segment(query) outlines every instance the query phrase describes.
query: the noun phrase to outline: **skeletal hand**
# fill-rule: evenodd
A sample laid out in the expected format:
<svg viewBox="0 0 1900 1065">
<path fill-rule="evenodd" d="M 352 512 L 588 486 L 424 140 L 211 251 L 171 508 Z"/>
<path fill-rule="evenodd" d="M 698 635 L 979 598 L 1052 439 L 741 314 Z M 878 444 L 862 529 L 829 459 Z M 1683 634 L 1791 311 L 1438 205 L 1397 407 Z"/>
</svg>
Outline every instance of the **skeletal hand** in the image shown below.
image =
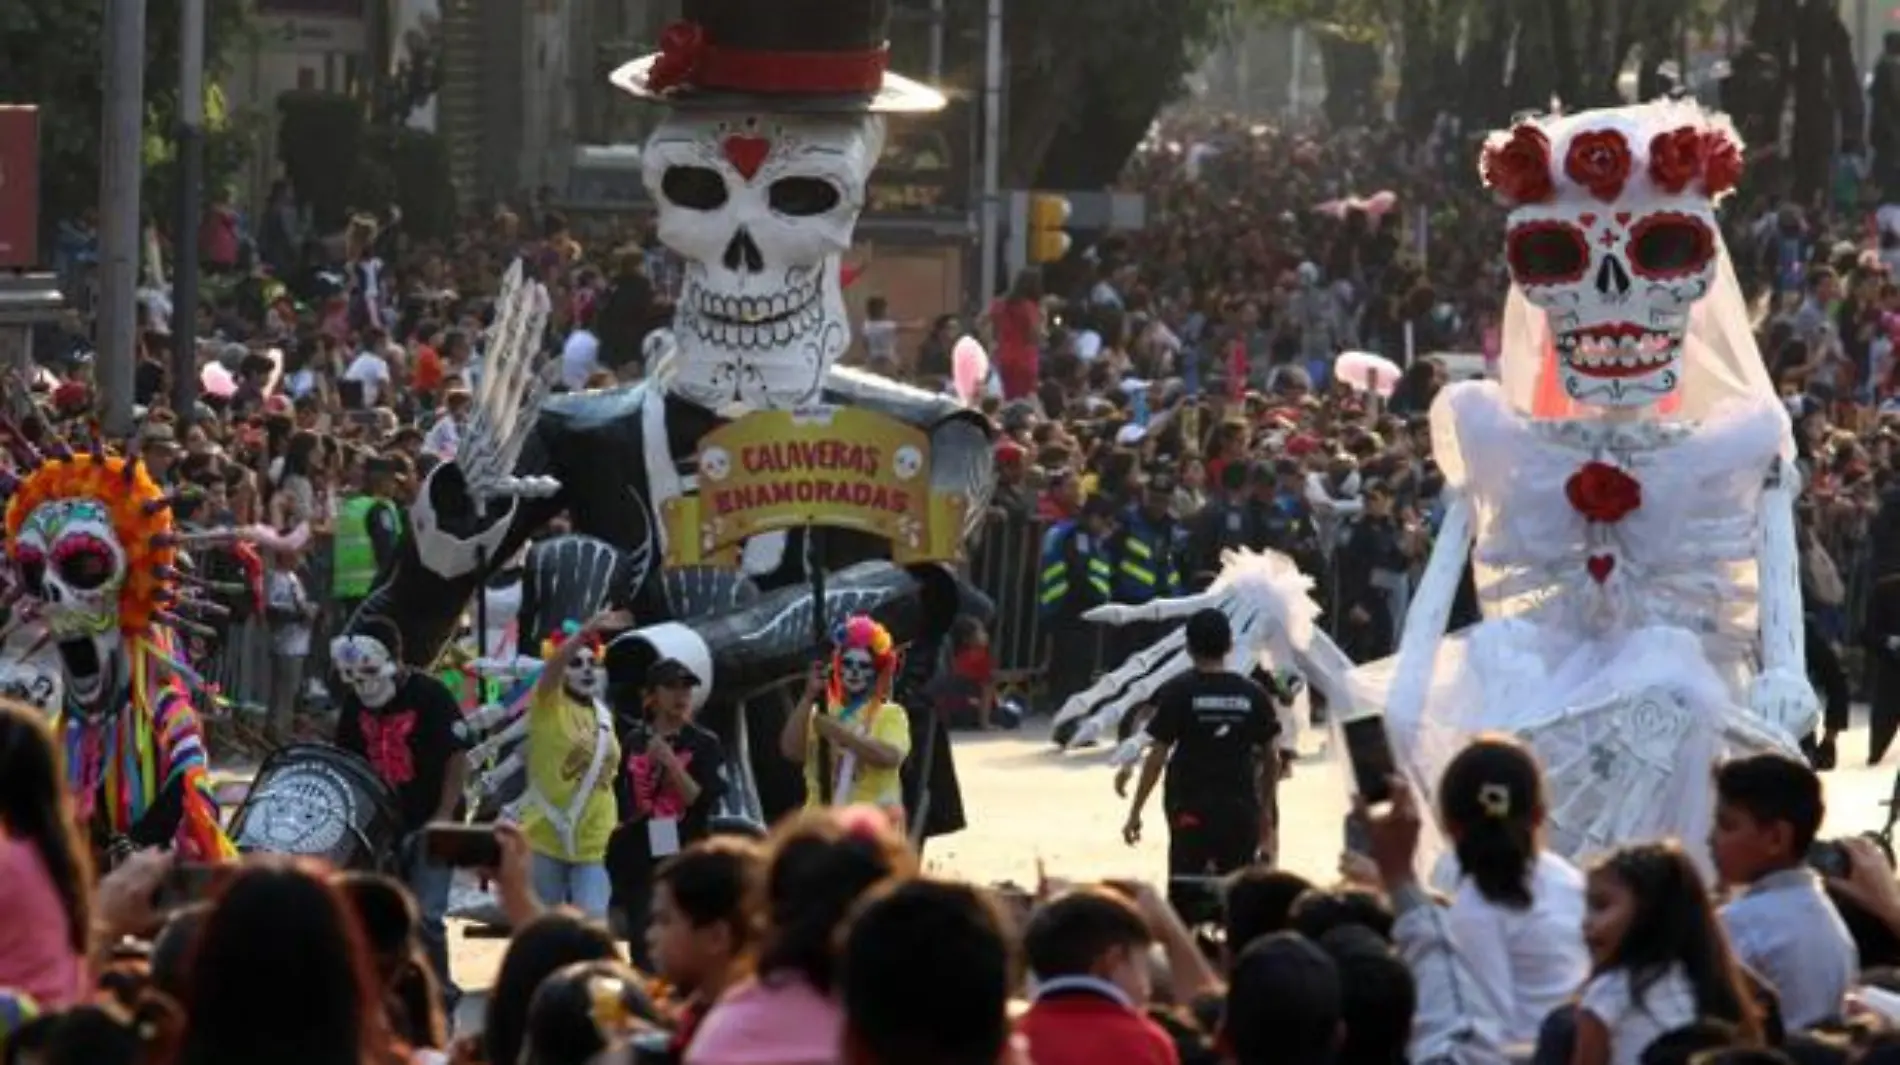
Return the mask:
<svg viewBox="0 0 1900 1065">
<path fill-rule="evenodd" d="M 513 264 L 504 277 L 467 429 L 455 457 L 470 495 L 483 510 L 495 499 L 545 498 L 558 492 L 560 484 L 550 477 L 517 477 L 514 471 L 539 410 L 549 390 L 551 379 L 537 370 L 534 361 L 549 317 L 550 301 L 544 286 L 524 278 L 520 262 Z"/>
</svg>

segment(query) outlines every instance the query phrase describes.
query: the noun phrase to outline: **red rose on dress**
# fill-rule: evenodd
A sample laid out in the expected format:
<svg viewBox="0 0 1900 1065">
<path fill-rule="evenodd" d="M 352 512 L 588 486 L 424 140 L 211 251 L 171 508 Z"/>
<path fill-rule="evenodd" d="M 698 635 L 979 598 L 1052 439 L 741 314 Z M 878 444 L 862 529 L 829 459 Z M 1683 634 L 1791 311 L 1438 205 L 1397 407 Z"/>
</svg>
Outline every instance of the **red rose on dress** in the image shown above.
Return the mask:
<svg viewBox="0 0 1900 1065">
<path fill-rule="evenodd" d="M 1705 141 L 1700 131 L 1686 127 L 1656 135 L 1652 140 L 1649 149 L 1649 172 L 1652 183 L 1671 194 L 1680 193 L 1702 170 Z"/>
<path fill-rule="evenodd" d="M 1485 146 L 1481 158 L 1481 175 L 1485 184 L 1514 205 L 1545 202 L 1554 194 L 1554 186 L 1550 171 L 1550 144 L 1544 133 L 1533 125 L 1523 124 L 1514 128 L 1507 140 Z"/>
<path fill-rule="evenodd" d="M 1727 132 L 1711 130 L 1703 134 L 1703 155 L 1702 188 L 1711 197 L 1719 196 L 1734 189 L 1738 183 L 1743 169 L 1743 156 L 1740 146 Z"/>
<path fill-rule="evenodd" d="M 649 89 L 656 92 L 664 92 L 692 81 L 703 61 L 707 44 L 705 29 L 697 23 L 688 21 L 677 21 L 667 26 L 660 37 L 658 57 L 649 68 L 646 81 Z"/>
<path fill-rule="evenodd" d="M 1630 174 L 1632 162 L 1629 146 L 1620 132 L 1612 130 L 1579 132 L 1571 138 L 1564 165 L 1564 172 L 1569 179 L 1604 201 L 1613 200 L 1620 194 Z"/>
<path fill-rule="evenodd" d="M 1641 483 L 1614 465 L 1593 461 L 1587 463 L 1565 483 L 1565 493 L 1570 504 L 1591 523 L 1614 524 L 1642 505 Z"/>
</svg>

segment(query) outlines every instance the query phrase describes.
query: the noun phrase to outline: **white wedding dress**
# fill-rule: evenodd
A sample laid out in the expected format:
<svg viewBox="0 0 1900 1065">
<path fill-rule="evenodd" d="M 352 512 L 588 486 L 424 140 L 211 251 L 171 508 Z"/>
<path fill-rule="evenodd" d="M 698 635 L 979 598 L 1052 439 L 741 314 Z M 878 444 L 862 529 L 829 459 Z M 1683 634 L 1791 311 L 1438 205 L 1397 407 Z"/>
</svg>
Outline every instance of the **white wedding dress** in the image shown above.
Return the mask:
<svg viewBox="0 0 1900 1065">
<path fill-rule="evenodd" d="M 1451 490 L 1468 502 L 1440 536 L 1473 536 L 1472 559 L 1485 621 L 1437 642 L 1435 654 L 1402 655 L 1354 671 L 1354 695 L 1370 705 L 1386 705 L 1389 733 L 1418 785 L 1430 793 L 1445 765 L 1476 733 L 1512 733 L 1534 748 L 1546 770 L 1548 846 L 1566 856 L 1582 856 L 1628 840 L 1675 836 L 1697 847 L 1710 827 L 1713 799 L 1707 768 L 1726 752 L 1794 751 L 1789 741 L 1750 712 L 1748 698 L 1760 626 L 1758 560 L 1765 489 L 1779 469 L 1787 417 L 1770 398 L 1729 400 L 1696 425 L 1648 419 L 1533 421 L 1513 409 L 1496 383 L 1472 382 L 1447 387 L 1433 411 L 1436 455 Z M 1641 505 L 1613 524 L 1590 524 L 1566 497 L 1566 481 L 1592 460 L 1618 466 L 1641 484 Z"/>
</svg>

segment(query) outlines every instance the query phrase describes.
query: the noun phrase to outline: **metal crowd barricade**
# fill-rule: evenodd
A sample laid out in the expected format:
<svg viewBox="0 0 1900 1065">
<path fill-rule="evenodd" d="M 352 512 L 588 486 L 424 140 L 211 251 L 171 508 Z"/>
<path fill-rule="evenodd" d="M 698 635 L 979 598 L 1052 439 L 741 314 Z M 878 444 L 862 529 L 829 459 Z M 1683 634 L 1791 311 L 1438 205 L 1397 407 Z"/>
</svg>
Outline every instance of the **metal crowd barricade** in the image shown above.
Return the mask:
<svg viewBox="0 0 1900 1065">
<path fill-rule="evenodd" d="M 1039 612 L 1039 583 L 1042 542 L 1050 524 L 1041 521 L 1003 518 L 987 521 L 970 556 L 968 575 L 971 582 L 991 599 L 996 611 L 989 638 L 998 684 L 1031 688 L 1039 684 L 1047 665 L 1048 650 Z M 1100 666 L 1103 641 L 1098 635 L 1095 654 L 1095 665 Z"/>
<path fill-rule="evenodd" d="M 992 518 L 986 523 L 970 560 L 970 580 L 994 603 L 995 615 L 990 635 L 991 652 L 999 683 L 1025 683 L 1042 673 L 1045 653 L 1038 615 L 1037 582 L 1041 541 L 1045 528 L 1043 523 L 1010 518 Z"/>
</svg>

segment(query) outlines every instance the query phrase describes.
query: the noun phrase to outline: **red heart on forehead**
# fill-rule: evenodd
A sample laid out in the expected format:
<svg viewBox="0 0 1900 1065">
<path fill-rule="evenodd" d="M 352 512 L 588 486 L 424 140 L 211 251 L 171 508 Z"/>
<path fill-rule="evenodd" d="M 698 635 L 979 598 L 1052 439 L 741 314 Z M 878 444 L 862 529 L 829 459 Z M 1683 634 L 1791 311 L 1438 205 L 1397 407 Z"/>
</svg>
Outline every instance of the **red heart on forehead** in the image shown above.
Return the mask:
<svg viewBox="0 0 1900 1065">
<path fill-rule="evenodd" d="M 1586 567 L 1589 574 L 1597 583 L 1601 584 L 1605 582 L 1614 570 L 1615 564 L 1615 557 L 1610 555 L 1593 555 L 1586 560 Z"/>
<path fill-rule="evenodd" d="M 1627 226 L 1633 215 L 1629 212 L 1620 212 L 1615 215 L 1616 220 L 1619 225 Z"/>
<path fill-rule="evenodd" d="M 770 141 L 763 137 L 739 135 L 726 137 L 722 145 L 723 153 L 729 162 L 749 181 L 753 179 L 770 153 Z"/>
</svg>

